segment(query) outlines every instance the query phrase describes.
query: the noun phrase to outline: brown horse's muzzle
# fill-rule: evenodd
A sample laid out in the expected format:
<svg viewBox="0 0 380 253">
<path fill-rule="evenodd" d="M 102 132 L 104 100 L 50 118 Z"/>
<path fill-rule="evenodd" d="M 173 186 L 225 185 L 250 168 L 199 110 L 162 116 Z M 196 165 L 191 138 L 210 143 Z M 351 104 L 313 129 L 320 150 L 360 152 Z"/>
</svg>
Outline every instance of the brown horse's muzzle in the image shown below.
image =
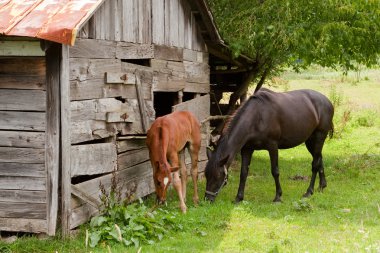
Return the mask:
<svg viewBox="0 0 380 253">
<path fill-rule="evenodd" d="M 157 195 L 156 202 L 158 205 L 164 205 L 165 204 L 166 206 L 166 199 L 159 198 Z"/>
</svg>

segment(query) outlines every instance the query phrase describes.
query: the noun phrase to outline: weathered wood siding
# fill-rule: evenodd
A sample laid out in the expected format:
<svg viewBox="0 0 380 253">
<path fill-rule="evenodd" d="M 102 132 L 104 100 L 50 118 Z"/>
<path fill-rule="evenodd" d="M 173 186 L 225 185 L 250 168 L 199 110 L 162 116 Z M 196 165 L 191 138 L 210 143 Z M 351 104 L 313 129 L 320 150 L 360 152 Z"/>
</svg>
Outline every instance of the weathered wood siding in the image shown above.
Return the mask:
<svg viewBox="0 0 380 253">
<path fill-rule="evenodd" d="M 119 181 L 123 194 L 132 195 L 134 199 L 154 192 L 151 166 L 144 136 L 155 118 L 154 103 L 154 92 L 187 92 L 195 94 L 207 94 L 210 88 L 209 79 L 210 74 L 208 62 L 208 54 L 193 15 L 186 0 L 107 0 L 96 12 L 78 34 L 75 46 L 69 49 L 70 108 L 71 112 L 70 122 L 71 142 L 71 176 L 75 184 L 71 185 L 71 207 L 68 227 L 72 229 L 85 222 L 98 211 L 100 190 L 99 185 L 100 181 L 108 190 L 111 183 L 112 171 L 116 171 L 116 177 Z M 197 111 L 202 119 L 208 116 L 209 96 L 197 99 L 191 106 L 188 101 L 183 109 L 191 109 L 204 104 L 206 115 Z M 205 144 L 200 157 L 200 167 L 204 169 L 205 153 Z M 207 143 L 207 137 L 203 135 L 203 143 Z"/>
<path fill-rule="evenodd" d="M 188 4 L 187 0 L 108 0 L 99 8 L 95 14 L 84 26 L 79 33 L 79 38 L 89 38 L 116 41 L 121 41 L 145 44 L 150 44 L 163 45 L 200 51 L 205 51 L 205 45 L 201 36 L 199 28 Z"/>
<path fill-rule="evenodd" d="M 47 232 L 47 184 L 46 180 L 47 174 L 45 163 L 46 117 L 46 112 L 45 57 L 0 57 L 0 230 L 38 232 Z M 28 46 L 30 42 L 13 43 L 9 42 L 3 42 L 8 44 L 9 48 L 0 54 L 13 55 L 17 54 L 12 50 L 15 44 L 19 45 L 23 43 Z M 24 55 L 33 50 L 26 49 L 20 52 Z"/>
</svg>

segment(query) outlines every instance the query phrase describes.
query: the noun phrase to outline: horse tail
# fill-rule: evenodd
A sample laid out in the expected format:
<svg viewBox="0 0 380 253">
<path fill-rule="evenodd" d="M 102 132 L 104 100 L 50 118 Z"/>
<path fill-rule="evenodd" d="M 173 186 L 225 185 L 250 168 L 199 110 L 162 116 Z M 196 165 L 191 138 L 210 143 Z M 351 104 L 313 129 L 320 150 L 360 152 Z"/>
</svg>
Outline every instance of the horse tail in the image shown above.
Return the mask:
<svg viewBox="0 0 380 253">
<path fill-rule="evenodd" d="M 331 127 L 329 131 L 328 130 L 328 135 L 330 139 L 333 138 L 334 130 L 334 125 L 332 121 L 331 123 Z"/>
</svg>

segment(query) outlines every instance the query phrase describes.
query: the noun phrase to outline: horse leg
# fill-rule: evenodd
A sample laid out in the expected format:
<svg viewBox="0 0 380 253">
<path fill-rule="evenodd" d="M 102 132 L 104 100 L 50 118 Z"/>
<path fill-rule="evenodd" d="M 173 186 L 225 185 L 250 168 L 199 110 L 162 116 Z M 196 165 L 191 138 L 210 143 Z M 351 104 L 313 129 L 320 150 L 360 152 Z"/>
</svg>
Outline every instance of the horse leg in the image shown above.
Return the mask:
<svg viewBox="0 0 380 253">
<path fill-rule="evenodd" d="M 195 205 L 198 205 L 199 201 L 198 190 L 197 184 L 198 176 L 198 156 L 200 147 L 200 143 L 191 143 L 189 147 L 189 152 L 191 159 L 191 173 L 193 184 L 194 191 L 193 196 L 193 201 Z"/>
<path fill-rule="evenodd" d="M 241 165 L 240 181 L 238 190 L 237 195 L 235 199 L 235 203 L 238 203 L 244 199 L 244 194 L 246 181 L 248 174 L 249 167 L 254 149 L 253 148 L 248 146 L 244 146 L 241 151 L 242 162 Z"/>
<path fill-rule="evenodd" d="M 316 177 L 317 173 L 319 173 L 319 189 L 322 191 L 327 185 L 326 179 L 325 178 L 323 162 L 322 155 L 322 150 L 324 143 L 325 140 L 327 136 L 327 133 L 319 131 L 315 131 L 312 135 L 305 143 L 308 150 L 311 154 L 313 158 L 312 165 L 312 176 L 310 182 L 310 184 L 306 192 L 303 196 L 304 197 L 309 197 L 314 193 L 314 189 Z"/>
<path fill-rule="evenodd" d="M 182 184 L 179 176 L 179 172 L 177 171 L 175 172 L 173 172 L 173 185 L 178 195 L 180 203 L 180 208 L 183 213 L 186 213 L 187 209 L 182 191 Z M 178 154 L 176 153 L 170 157 L 170 161 L 173 163 L 171 164 L 173 167 L 178 166 Z"/>
<path fill-rule="evenodd" d="M 187 186 L 187 168 L 185 162 L 185 150 L 184 148 L 181 152 L 180 150 L 179 157 L 180 170 L 181 180 L 182 190 L 182 194 L 184 198 L 185 203 L 186 202 Z"/>
<path fill-rule="evenodd" d="M 282 190 L 279 179 L 278 157 L 278 149 L 277 144 L 273 144 L 268 150 L 270 156 L 271 166 L 271 172 L 273 177 L 275 181 L 276 189 L 276 194 L 274 199 L 273 202 L 281 202 Z"/>
</svg>

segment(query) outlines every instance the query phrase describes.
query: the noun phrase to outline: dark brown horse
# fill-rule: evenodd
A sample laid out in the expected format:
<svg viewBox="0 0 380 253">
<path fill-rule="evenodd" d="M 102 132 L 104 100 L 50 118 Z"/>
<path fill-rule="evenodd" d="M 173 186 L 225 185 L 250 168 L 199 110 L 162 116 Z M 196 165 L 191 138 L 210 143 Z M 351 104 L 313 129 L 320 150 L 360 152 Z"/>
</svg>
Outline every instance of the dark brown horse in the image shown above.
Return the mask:
<svg viewBox="0 0 380 253">
<path fill-rule="evenodd" d="M 322 149 L 328 133 L 333 134 L 333 118 L 334 110 L 330 101 L 322 94 L 312 90 L 299 90 L 281 93 L 277 93 L 266 89 L 261 89 L 247 100 L 237 111 L 219 140 L 215 151 L 208 151 L 209 160 L 206 166 L 205 175 L 207 180 L 205 198 L 213 201 L 221 189 L 227 183 L 227 171 L 237 152 L 241 151 L 242 160 L 239 189 L 235 201 L 240 202 L 244 197 L 244 190 L 251 158 L 254 150 L 268 150 L 271 163 L 271 171 L 276 187 L 275 202 L 281 201 L 282 190 L 279 179 L 278 156 L 278 149 L 288 149 L 299 145 L 305 142 L 307 148 L 313 158 L 312 165 L 312 175 L 310 184 L 303 197 L 308 197 L 313 194 L 316 176 L 319 172 L 319 185 L 320 191 L 327 186 L 322 159 Z"/>
<path fill-rule="evenodd" d="M 181 210 L 185 213 L 187 209 L 185 202 L 186 194 L 187 173 L 186 166 L 183 162 L 184 159 L 179 159 L 179 154 L 184 157 L 184 149 L 187 147 L 191 157 L 191 173 L 194 185 L 194 193 L 193 198 L 195 205 L 199 200 L 197 186 L 198 168 L 197 164 L 198 160 L 198 154 L 200 149 L 201 143 L 200 124 L 192 113 L 185 111 L 178 111 L 158 118 L 154 121 L 147 134 L 147 144 L 149 151 L 150 159 L 153 170 L 153 177 L 156 190 L 157 199 L 158 203 L 162 203 L 166 201 L 166 193 L 169 186 L 172 181 L 179 197 Z M 181 180 L 178 172 L 179 168 L 181 173 Z M 175 178 L 172 180 L 172 172 Z"/>
</svg>

